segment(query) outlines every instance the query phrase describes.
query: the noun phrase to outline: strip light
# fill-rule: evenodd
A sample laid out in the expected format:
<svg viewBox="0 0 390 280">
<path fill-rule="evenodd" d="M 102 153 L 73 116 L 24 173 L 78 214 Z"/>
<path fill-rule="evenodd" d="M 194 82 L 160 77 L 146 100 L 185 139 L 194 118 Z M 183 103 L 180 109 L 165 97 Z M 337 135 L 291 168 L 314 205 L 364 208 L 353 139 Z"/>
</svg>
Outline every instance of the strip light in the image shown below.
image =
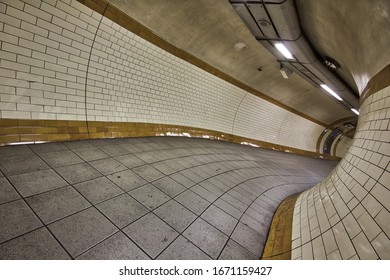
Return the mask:
<svg viewBox="0 0 390 280">
<path fill-rule="evenodd" d="M 353 108 L 351 110 L 357 115 L 359 115 L 359 111 Z"/>
<path fill-rule="evenodd" d="M 290 51 L 289 51 L 283 43 L 275 43 L 275 45 L 274 45 L 279 52 L 286 58 L 288 59 L 292 59 L 294 58 Z"/>
<path fill-rule="evenodd" d="M 342 98 L 336 93 L 326 85 L 325 84 L 321 84 L 321 87 L 329 93 L 334 97 L 340 101 L 342 101 Z"/>
</svg>

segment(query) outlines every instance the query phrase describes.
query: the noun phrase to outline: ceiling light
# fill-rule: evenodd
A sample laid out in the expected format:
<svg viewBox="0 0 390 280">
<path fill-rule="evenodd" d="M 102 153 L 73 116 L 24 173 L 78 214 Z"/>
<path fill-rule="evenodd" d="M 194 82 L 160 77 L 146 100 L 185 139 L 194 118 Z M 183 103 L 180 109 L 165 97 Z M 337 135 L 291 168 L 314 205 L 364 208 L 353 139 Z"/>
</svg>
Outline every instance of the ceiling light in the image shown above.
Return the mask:
<svg viewBox="0 0 390 280">
<path fill-rule="evenodd" d="M 339 100 L 342 101 L 342 98 L 336 93 L 326 85 L 325 84 L 321 84 L 321 87 L 324 89 L 334 97 Z"/>
<path fill-rule="evenodd" d="M 357 115 L 359 115 L 359 111 L 353 108 L 351 110 Z"/>
<path fill-rule="evenodd" d="M 288 68 L 285 68 L 283 64 L 281 62 L 280 67 L 280 71 L 283 77 L 283 78 L 288 79 L 291 74 L 292 74 L 292 70 Z"/>
<path fill-rule="evenodd" d="M 279 52 L 286 58 L 289 59 L 293 59 L 293 55 L 291 53 L 286 47 L 283 43 L 275 43 L 275 45 L 274 45 Z"/>
</svg>

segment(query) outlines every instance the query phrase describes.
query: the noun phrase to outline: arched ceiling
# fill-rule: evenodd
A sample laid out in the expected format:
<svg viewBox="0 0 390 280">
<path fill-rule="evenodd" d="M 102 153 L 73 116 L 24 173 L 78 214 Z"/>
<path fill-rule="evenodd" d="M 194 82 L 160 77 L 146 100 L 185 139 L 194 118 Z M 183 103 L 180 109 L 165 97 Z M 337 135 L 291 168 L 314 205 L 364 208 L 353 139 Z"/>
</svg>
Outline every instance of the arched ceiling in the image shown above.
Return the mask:
<svg viewBox="0 0 390 280">
<path fill-rule="evenodd" d="M 108 0 L 114 5 L 170 43 L 188 52 L 240 81 L 289 106 L 324 123 L 329 124 L 339 119 L 355 116 L 352 112 L 339 104 L 330 96 L 294 74 L 287 80 L 282 77 L 277 60 L 255 39 L 227 0 Z M 371 61 L 376 61 L 389 52 L 389 33 L 389 0 L 344 0 L 340 1 L 318 0 L 298 0 L 296 3 L 299 15 L 309 39 L 322 55 L 327 55 L 337 60 L 342 65 L 339 73 L 352 87 L 361 89 L 364 81 L 370 78 L 378 71 L 380 66 L 370 67 Z M 233 45 L 242 42 L 247 46 L 238 51 Z M 390 54 L 379 63 L 385 66 L 389 63 Z M 365 45 L 366 39 L 378 41 L 379 45 L 374 42 Z M 257 70 L 262 66 L 262 71 Z M 373 17 L 379 14 L 379 18 Z M 354 29 L 358 26 L 359 30 Z"/>
</svg>

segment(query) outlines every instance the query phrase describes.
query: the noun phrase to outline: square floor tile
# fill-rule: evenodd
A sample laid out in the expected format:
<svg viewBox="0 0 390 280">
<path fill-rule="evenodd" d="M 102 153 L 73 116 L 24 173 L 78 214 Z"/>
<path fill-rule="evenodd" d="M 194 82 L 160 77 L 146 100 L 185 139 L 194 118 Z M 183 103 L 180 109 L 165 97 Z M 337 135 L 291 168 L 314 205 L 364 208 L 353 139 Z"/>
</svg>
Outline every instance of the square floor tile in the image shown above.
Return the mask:
<svg viewBox="0 0 390 280">
<path fill-rule="evenodd" d="M 265 245 L 266 237 L 263 236 L 253 229 L 249 227 L 241 222 L 239 222 L 232 235 L 231 238 L 240 245 L 245 248 L 258 257 L 261 256 Z"/>
<path fill-rule="evenodd" d="M 243 203 L 236 198 L 232 196 L 227 193 L 226 193 L 220 198 L 225 201 L 239 210 L 244 212 L 247 208 L 248 206 Z"/>
<path fill-rule="evenodd" d="M 24 201 L 20 199 L 12 202 L 5 203 L 0 205 L 0 243 L 23 234 L 27 232 L 31 231 L 43 225 L 40 221 Z"/>
<path fill-rule="evenodd" d="M 73 165 L 57 168 L 56 167 L 56 171 L 66 180 L 71 184 L 77 183 L 89 180 L 103 176 L 102 175 L 102 174 L 98 172 L 98 171 L 88 164 L 86 163 L 83 163 L 79 164 Z"/>
<path fill-rule="evenodd" d="M 68 150 L 69 151 L 61 151 L 45 153 L 40 154 L 41 158 L 46 162 L 52 167 L 58 167 L 71 165 L 83 162 L 83 160 L 74 153 L 72 151 Z"/>
<path fill-rule="evenodd" d="M 149 209 L 152 210 L 156 208 L 170 199 L 170 197 L 165 194 L 151 184 L 146 185 L 138 188 L 129 192 L 130 195 Z"/>
<path fill-rule="evenodd" d="M 5 260 L 67 260 L 71 258 L 45 227 L 43 227 L 38 229 L 14 239 L 0 245 L 0 259 Z"/>
<path fill-rule="evenodd" d="M 113 157 L 114 156 L 118 156 L 127 154 L 130 152 L 118 145 L 103 145 L 105 146 L 100 146 L 99 148 L 109 155 Z"/>
<path fill-rule="evenodd" d="M 106 175 L 122 171 L 127 169 L 126 167 L 117 161 L 112 158 L 108 158 L 106 159 L 102 159 L 94 161 L 90 161 L 89 164 L 91 165 L 100 172 L 105 175 Z"/>
<path fill-rule="evenodd" d="M 90 148 L 83 148 L 75 150 L 74 151 L 76 154 L 84 160 L 87 161 L 91 161 L 100 159 L 107 158 L 110 156 L 108 155 L 98 148 L 96 147 L 92 147 Z"/>
<path fill-rule="evenodd" d="M 191 180 L 183 175 L 179 173 L 174 173 L 176 174 L 171 174 L 169 177 L 173 179 L 175 181 L 179 183 L 183 186 L 187 188 L 189 188 L 195 185 L 196 183 Z"/>
<path fill-rule="evenodd" d="M 158 163 L 153 163 L 152 166 L 158 170 L 166 175 L 169 175 L 176 172 L 177 171 L 165 163 L 163 162 L 156 162 Z"/>
<path fill-rule="evenodd" d="M 35 153 L 26 145 L 12 145 L 10 146 L 6 146 L 0 147 L 0 157 L 17 156 L 29 155 L 33 155 Z"/>
<path fill-rule="evenodd" d="M 122 228 L 128 225 L 148 212 L 147 208 L 146 208 L 141 204 L 127 194 L 123 194 L 106 201 L 96 205 L 99 210 L 115 224 L 120 228 Z"/>
<path fill-rule="evenodd" d="M 125 155 L 119 156 L 114 157 L 114 159 L 118 161 L 124 165 L 129 168 L 132 168 L 146 164 L 144 161 L 133 155 L 129 154 Z"/>
<path fill-rule="evenodd" d="M 172 179 L 168 177 L 165 177 L 153 182 L 152 184 L 159 189 L 171 197 L 174 197 L 180 193 L 186 190 L 187 189 L 180 184 Z"/>
<path fill-rule="evenodd" d="M 214 259 L 217 259 L 224 246 L 228 239 L 228 237 L 224 234 L 203 220 L 198 218 L 191 226 L 184 231 L 183 236 L 188 239 Z"/>
<path fill-rule="evenodd" d="M 219 199 L 212 204 L 216 206 L 219 208 L 235 218 L 239 220 L 242 215 L 244 213 L 230 204 L 221 199 Z"/>
<path fill-rule="evenodd" d="M 211 204 L 201 197 L 189 190 L 188 190 L 175 197 L 175 200 L 182 204 L 183 205 L 196 214 L 199 215 Z"/>
<path fill-rule="evenodd" d="M 178 236 L 177 232 L 152 213 L 150 213 L 140 219 L 122 230 L 127 235 L 151 257 L 154 259 Z"/>
<path fill-rule="evenodd" d="M 174 200 L 171 200 L 158 208 L 153 212 L 172 227 L 179 232 L 181 232 L 187 228 L 196 218 L 197 216 L 190 211 L 186 208 Z"/>
<path fill-rule="evenodd" d="M 44 170 L 28 173 L 11 176 L 9 178 L 10 181 L 23 197 L 29 196 L 48 191 L 68 185 L 68 183 L 64 180 L 52 169 L 47 169 L 49 170 Z"/>
<path fill-rule="evenodd" d="M 229 215 L 225 212 L 221 210 L 213 205 L 209 205 L 211 206 L 201 215 L 202 219 L 203 219 L 227 235 L 230 236 L 234 228 L 238 222 L 238 220 Z"/>
<path fill-rule="evenodd" d="M 137 174 L 130 170 L 126 170 L 113 174 L 107 176 L 107 177 L 125 191 L 130 191 L 134 189 L 143 185 L 147 184 L 148 182 L 141 177 L 137 175 Z"/>
<path fill-rule="evenodd" d="M 68 187 L 61 188 L 26 198 L 27 203 L 28 203 L 45 224 L 47 224 L 79 211 L 88 207 L 92 205 L 86 200 L 72 187 L 68 185 Z"/>
<path fill-rule="evenodd" d="M 76 257 L 93 246 L 110 236 L 118 230 L 113 224 L 94 208 L 92 207 L 58 221 L 48 226 L 50 230 L 55 236 L 57 239 L 73 257 Z"/>
<path fill-rule="evenodd" d="M 74 184 L 74 187 L 85 197 L 92 203 L 95 204 L 103 201 L 123 193 L 123 190 L 118 187 L 113 183 L 105 177 L 101 177 L 99 178 L 90 180 L 82 183 Z"/>
<path fill-rule="evenodd" d="M 20 198 L 20 196 L 16 191 L 12 185 L 10 184 L 6 178 L 0 178 L 0 203 L 3 203 L 15 200 L 19 198 Z"/>
<path fill-rule="evenodd" d="M 162 260 L 210 260 L 211 258 L 185 238 L 180 235 L 175 241 L 171 243 L 157 259 Z"/>
<path fill-rule="evenodd" d="M 94 146 L 86 140 L 82 141 L 70 141 L 64 142 L 64 145 L 70 149 L 72 150 L 76 150 L 86 148 L 93 148 Z"/>
<path fill-rule="evenodd" d="M 81 255 L 76 259 L 93 260 L 149 260 L 150 258 L 140 249 L 125 235 L 121 232 L 118 232 L 97 245 Z"/>
<path fill-rule="evenodd" d="M 214 202 L 217 198 L 218 200 L 218 196 L 217 196 L 211 192 L 207 190 L 201 186 L 197 184 L 191 188 L 191 192 L 192 191 L 200 196 L 210 202 Z"/>
<path fill-rule="evenodd" d="M 229 239 L 219 258 L 221 260 L 257 260 L 260 258 L 255 255 L 231 239 Z"/>
<path fill-rule="evenodd" d="M 0 163 L 0 168 L 3 173 L 7 176 L 9 176 L 26 173 L 42 170 L 51 168 L 40 158 L 34 154 L 31 155 L 17 156 L 6 157 L 2 157 Z"/>
<path fill-rule="evenodd" d="M 44 143 L 40 144 L 33 144 L 28 146 L 37 153 L 39 154 L 42 153 L 51 152 L 68 150 L 68 148 L 62 143 Z"/>
<path fill-rule="evenodd" d="M 138 167 L 132 169 L 132 170 L 146 180 L 150 182 L 157 180 L 165 176 L 165 175 L 150 165 L 146 165 Z"/>
</svg>

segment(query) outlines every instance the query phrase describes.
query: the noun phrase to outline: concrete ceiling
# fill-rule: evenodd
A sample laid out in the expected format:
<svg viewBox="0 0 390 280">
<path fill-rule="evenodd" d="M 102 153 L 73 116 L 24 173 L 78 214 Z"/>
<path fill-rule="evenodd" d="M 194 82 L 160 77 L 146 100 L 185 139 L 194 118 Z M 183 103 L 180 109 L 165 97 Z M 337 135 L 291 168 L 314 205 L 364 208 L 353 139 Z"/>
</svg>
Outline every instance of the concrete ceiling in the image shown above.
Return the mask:
<svg viewBox="0 0 390 280">
<path fill-rule="evenodd" d="M 279 62 L 255 39 L 227 0 L 108 0 L 114 5 L 170 43 L 186 51 L 244 83 L 285 104 L 322 122 L 328 124 L 343 118 L 354 116 L 352 112 L 337 103 L 333 98 L 294 74 L 287 80 L 282 77 L 279 70 Z M 381 69 L 389 63 L 389 39 L 389 0 L 383 0 L 333 0 L 296 0 L 299 15 L 309 39 L 322 55 L 328 55 L 340 63 L 341 67 L 338 74 L 346 80 L 352 88 L 361 90 L 365 82 L 375 74 L 372 69 L 378 69 L 377 65 L 371 68 L 366 66 L 375 61 L 384 65 Z M 234 45 L 241 42 L 247 46 L 238 51 Z M 262 66 L 262 71 L 257 70 Z"/>
</svg>

